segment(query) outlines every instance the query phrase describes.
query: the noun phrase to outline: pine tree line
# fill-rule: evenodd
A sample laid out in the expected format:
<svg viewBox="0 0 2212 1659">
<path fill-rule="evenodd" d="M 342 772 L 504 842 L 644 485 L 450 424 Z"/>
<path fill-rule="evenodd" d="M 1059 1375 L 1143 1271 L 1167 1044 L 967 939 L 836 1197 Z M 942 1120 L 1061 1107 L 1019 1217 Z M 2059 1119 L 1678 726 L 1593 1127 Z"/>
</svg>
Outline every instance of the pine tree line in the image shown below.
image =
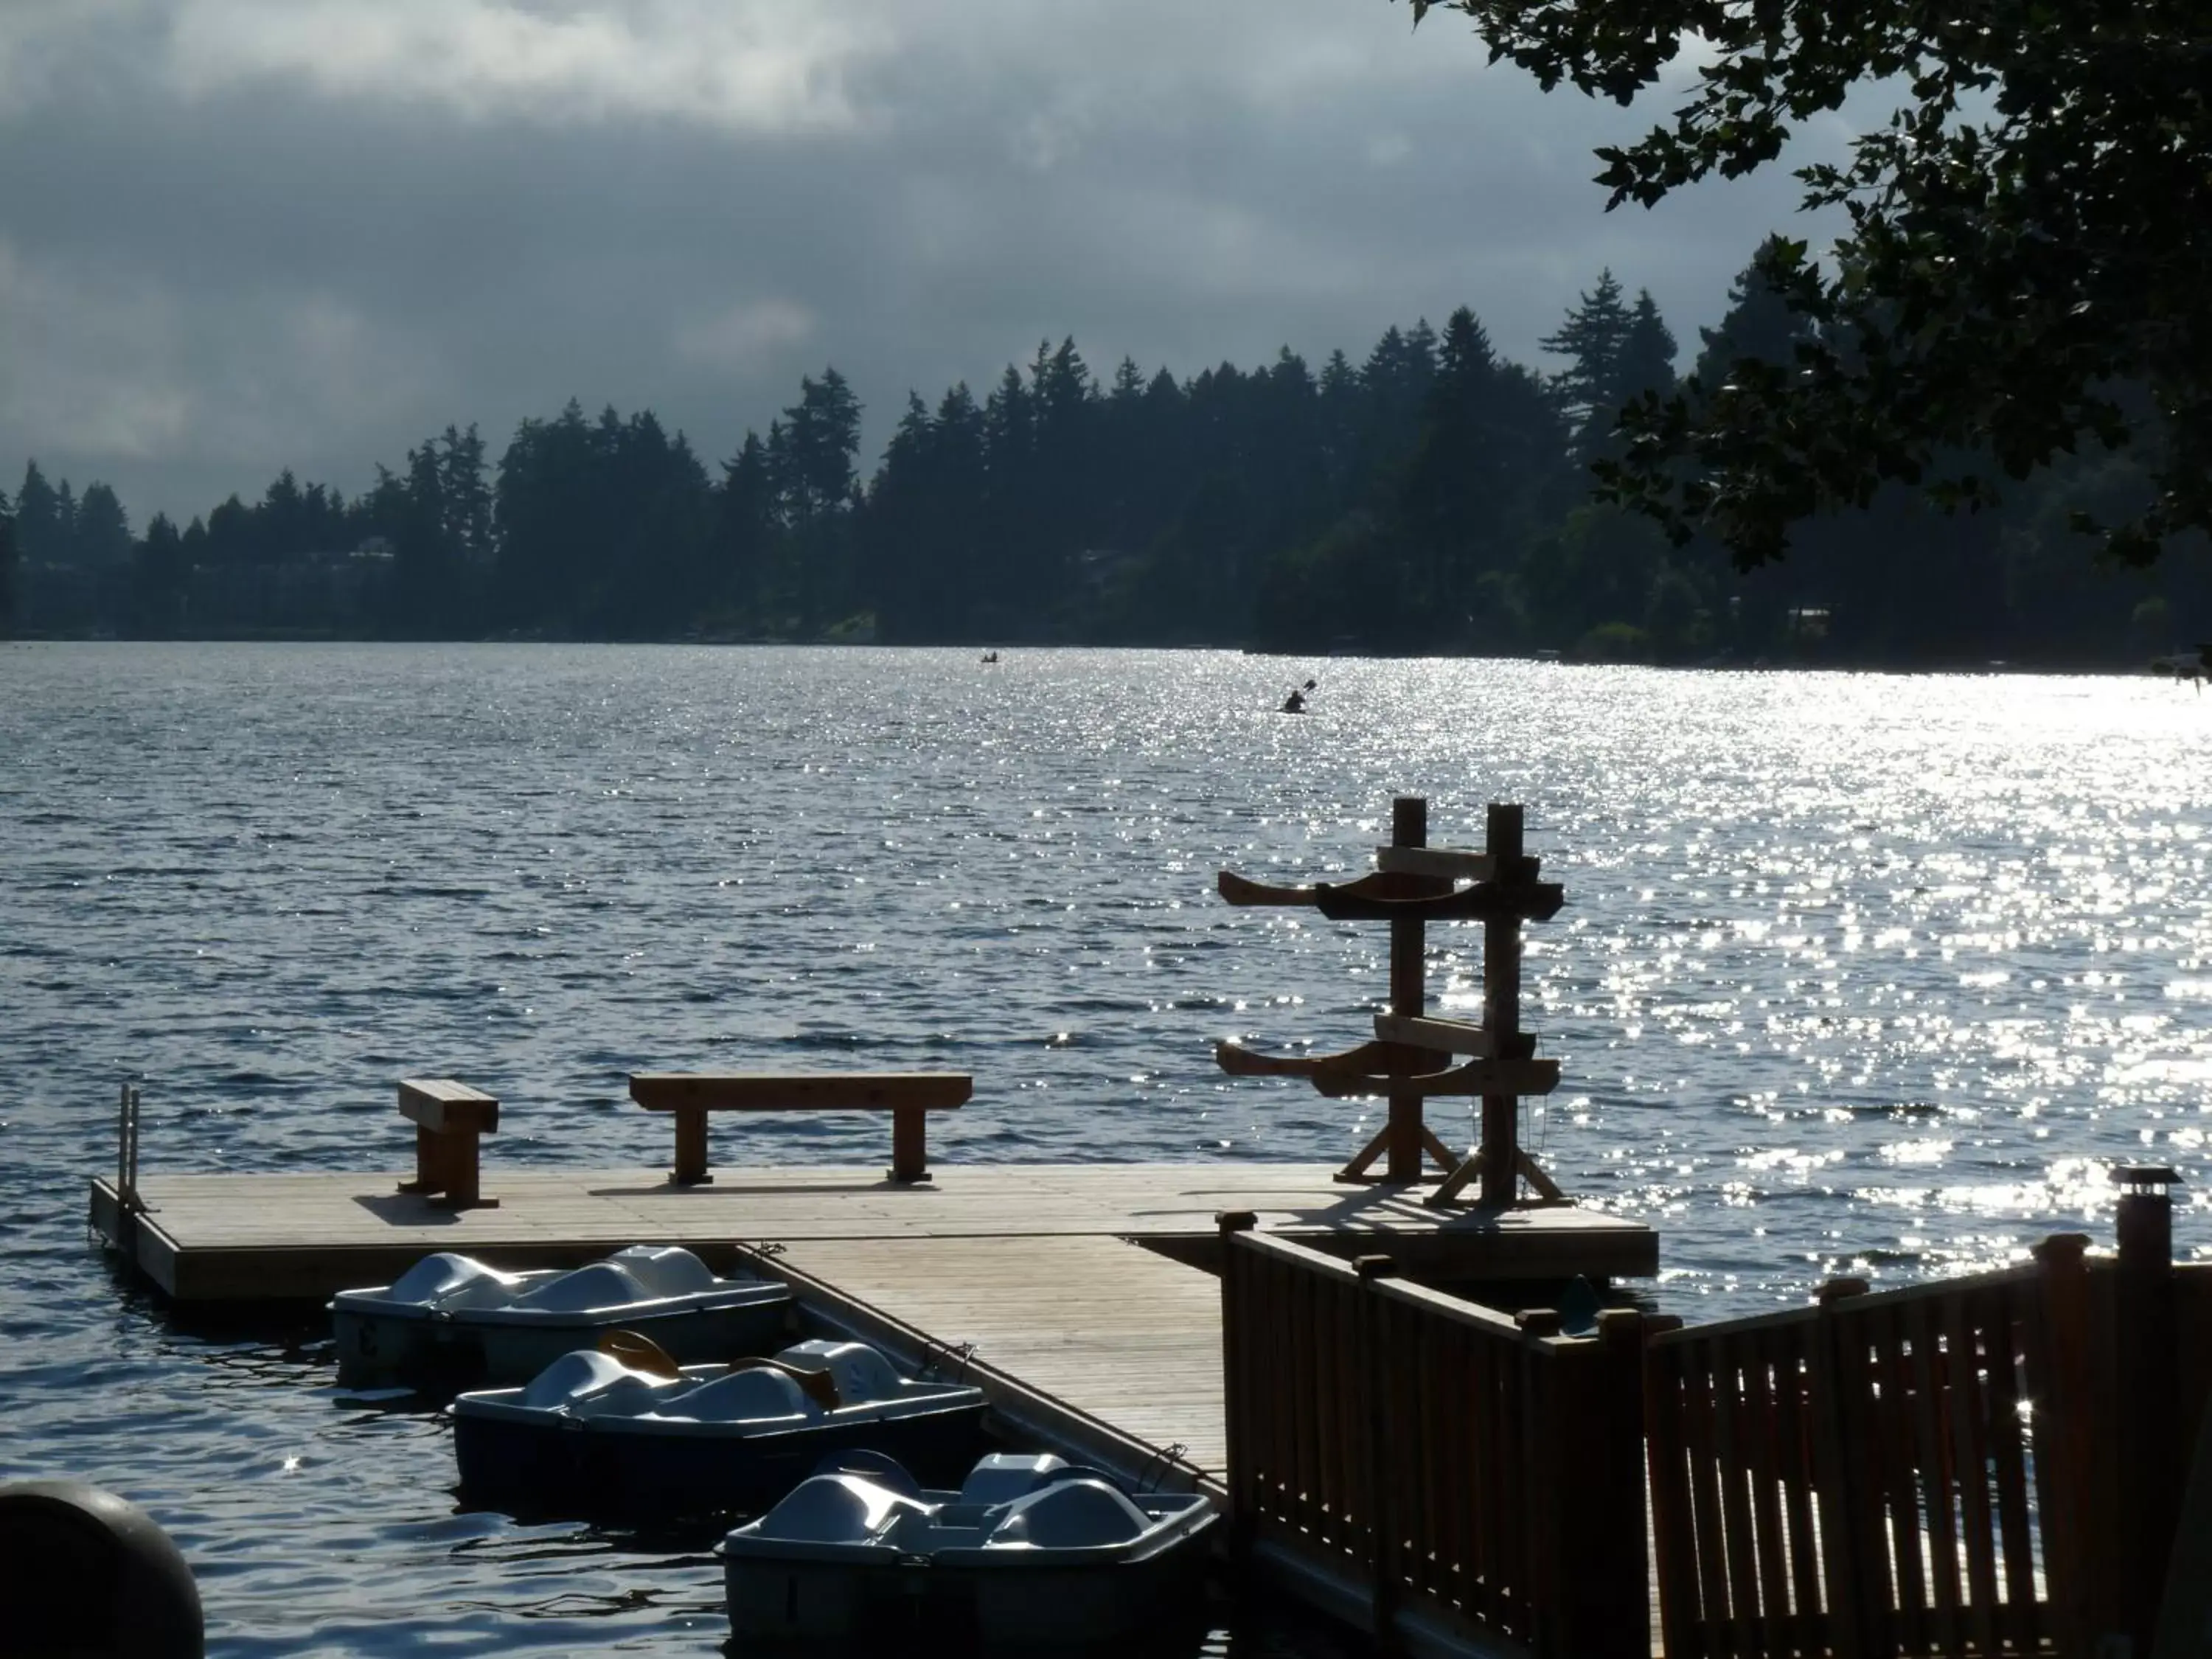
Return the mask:
<svg viewBox="0 0 2212 1659">
<path fill-rule="evenodd" d="M 810 639 L 861 633 L 894 642 L 1240 644 L 1289 650 L 1529 652 L 1634 660 L 2128 661 L 2159 651 L 2212 618 L 2212 574 L 2202 548 L 2180 547 L 2151 574 L 2091 571 L 2067 514 L 2124 500 L 2143 480 L 2128 455 L 2085 460 L 2017 490 L 2003 512 L 1949 519 L 1884 496 L 1854 518 L 1812 523 L 1785 563 L 1741 576 L 1710 545 L 1671 546 L 1642 518 L 1592 501 L 1592 471 L 1621 456 L 1617 411 L 1676 389 L 1677 343 L 1648 292 L 1632 298 L 1607 270 L 1540 343 L 1565 365 L 1550 374 L 1501 358 L 1472 311 L 1386 331 L 1358 364 L 1336 350 L 1316 370 L 1289 348 L 1249 372 L 1224 362 L 1184 380 L 1123 360 L 1102 381 L 1071 339 L 1045 343 L 979 397 L 963 382 L 929 403 L 911 392 L 872 477 L 858 472 L 861 404 L 835 367 L 801 380 L 799 398 L 714 471 L 649 411 L 587 416 L 579 404 L 521 424 L 495 463 L 474 425 L 430 436 L 356 498 L 283 472 L 256 503 L 234 496 L 180 529 L 160 514 L 135 541 L 112 489 L 93 483 L 78 496 L 29 465 L 11 512 L 0 496 L 0 605 L 13 556 L 21 624 L 160 635 L 276 633 L 433 637 Z M 1692 368 L 1705 389 L 1743 374 L 1788 373 L 1802 325 L 1747 268 Z"/>
</svg>

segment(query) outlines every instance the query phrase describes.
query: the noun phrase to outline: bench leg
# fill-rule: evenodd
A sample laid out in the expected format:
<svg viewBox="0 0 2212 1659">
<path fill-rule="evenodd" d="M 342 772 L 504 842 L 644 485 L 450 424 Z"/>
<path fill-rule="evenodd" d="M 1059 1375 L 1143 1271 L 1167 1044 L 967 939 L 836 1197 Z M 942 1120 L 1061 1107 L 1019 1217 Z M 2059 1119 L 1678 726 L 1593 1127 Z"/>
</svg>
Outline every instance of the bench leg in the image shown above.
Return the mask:
<svg viewBox="0 0 2212 1659">
<path fill-rule="evenodd" d="M 416 1173 L 414 1180 L 398 1182 L 398 1191 L 406 1194 L 433 1194 L 447 1190 L 448 1180 L 446 1166 L 447 1149 L 442 1143 L 445 1139 L 419 1123 L 416 1129 Z"/>
<path fill-rule="evenodd" d="M 926 1112 L 920 1108 L 896 1107 L 892 1109 L 893 1156 L 890 1179 L 896 1182 L 908 1183 L 928 1180 L 926 1146 Z"/>
<path fill-rule="evenodd" d="M 672 1176 L 672 1183 L 682 1186 L 711 1184 L 708 1157 L 708 1114 L 704 1107 L 678 1106 L 674 1109 L 676 1142 L 675 1164 Z"/>
<path fill-rule="evenodd" d="M 473 1130 L 452 1130 L 435 1138 L 444 1142 L 441 1152 L 444 1162 L 443 1194 L 429 1200 L 438 1208 L 457 1210 L 499 1207 L 498 1199 L 484 1197 L 480 1191 L 479 1133 Z"/>
</svg>

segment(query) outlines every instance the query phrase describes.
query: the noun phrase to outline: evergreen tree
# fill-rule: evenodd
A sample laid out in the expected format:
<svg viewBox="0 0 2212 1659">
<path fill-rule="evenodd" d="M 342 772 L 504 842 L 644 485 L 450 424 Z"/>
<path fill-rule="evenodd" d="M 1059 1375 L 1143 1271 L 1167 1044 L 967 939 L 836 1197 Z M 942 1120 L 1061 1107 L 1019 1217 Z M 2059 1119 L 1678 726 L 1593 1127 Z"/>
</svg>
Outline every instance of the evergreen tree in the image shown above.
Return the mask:
<svg viewBox="0 0 2212 1659">
<path fill-rule="evenodd" d="M 211 563 L 228 566 L 243 565 L 252 561 L 257 547 L 251 513 L 235 492 L 210 512 L 206 522 L 208 558 Z"/>
<path fill-rule="evenodd" d="M 58 496 L 33 459 L 27 464 L 23 480 L 16 497 L 15 531 L 18 556 L 25 562 L 47 562 L 58 557 L 64 538 L 60 528 Z"/>
<path fill-rule="evenodd" d="M 465 433 L 449 423 L 436 443 L 441 534 L 458 558 L 472 568 L 487 566 L 494 556 L 492 490 L 486 477 L 486 447 L 476 423 L 471 422 Z"/>
<path fill-rule="evenodd" d="M 1356 498 L 1354 485 L 1361 445 L 1361 398 L 1359 377 L 1340 347 L 1331 352 L 1318 379 L 1316 387 L 1316 424 L 1320 450 L 1319 462 L 1332 516 L 1352 506 Z"/>
<path fill-rule="evenodd" d="M 15 582 L 18 557 L 16 538 L 16 518 L 4 491 L 0 491 L 0 634 L 11 626 L 15 606 Z"/>
<path fill-rule="evenodd" d="M 848 507 L 856 484 L 854 467 L 862 408 L 843 376 L 833 367 L 826 368 L 820 380 L 801 377 L 799 402 L 784 410 L 787 500 L 797 526 L 800 529 Z"/>
<path fill-rule="evenodd" d="M 1675 337 L 1664 322 L 1649 290 L 1640 289 L 1622 344 L 1616 383 L 1617 409 L 1648 394 L 1662 398 L 1672 396 L 1676 382 L 1675 359 L 1678 349 Z"/>
<path fill-rule="evenodd" d="M 524 419 L 501 459 L 494 485 L 493 512 L 497 550 L 494 577 L 494 618 L 504 628 L 571 637 L 580 631 L 601 573 L 599 567 L 605 509 L 595 485 L 598 466 L 592 431 L 577 399 L 572 398 L 553 420 Z M 386 492 L 383 476 L 372 500 Z"/>
<path fill-rule="evenodd" d="M 1734 280 L 1728 293 L 1728 308 L 1718 327 L 1699 329 L 1701 350 L 1694 369 L 1695 391 L 1708 394 L 1727 383 L 1739 361 L 1787 368 L 1793 363 L 1798 345 L 1813 342 L 1814 331 L 1805 318 L 1790 307 L 1786 295 L 1774 285 L 1765 271 L 1781 238 L 1770 235 L 1760 246 L 1753 260 Z"/>
<path fill-rule="evenodd" d="M 132 631 L 140 636 L 173 637 L 185 631 L 185 610 L 188 571 L 184 538 L 166 514 L 157 512 L 149 522 L 143 540 L 134 547 L 131 590 Z"/>
<path fill-rule="evenodd" d="M 97 479 L 88 484 L 75 514 L 75 550 L 77 562 L 94 568 L 112 568 L 126 565 L 132 556 L 133 541 L 125 511 L 112 488 Z"/>
<path fill-rule="evenodd" d="M 1479 319 L 1462 307 L 1447 321 L 1419 441 L 1406 469 L 1397 514 L 1408 562 L 1401 601 L 1408 607 L 1407 627 L 1425 632 L 1431 643 L 1455 638 L 1498 647 L 1517 645 L 1527 612 L 1516 572 L 1525 544 L 1561 504 L 1558 484 L 1568 438 L 1554 396 L 1528 371 L 1501 362 Z"/>
<path fill-rule="evenodd" d="M 1577 305 L 1569 311 L 1559 330 L 1539 341 L 1541 349 L 1570 359 L 1569 366 L 1556 375 L 1554 383 L 1576 428 L 1577 443 L 1586 455 L 1595 452 L 1610 432 L 1623 400 L 1623 368 L 1632 320 L 1620 284 L 1607 268 L 1601 272 L 1595 289 L 1581 295 Z"/>
<path fill-rule="evenodd" d="M 291 562 L 310 550 L 305 495 L 293 471 L 287 466 L 268 487 L 260 503 L 253 509 L 254 518 L 251 536 L 252 563 L 271 565 Z"/>
<path fill-rule="evenodd" d="M 78 504 L 70 482 L 64 477 L 54 489 L 52 527 L 52 550 L 48 556 L 56 563 L 73 564 L 78 562 L 77 525 Z"/>
<path fill-rule="evenodd" d="M 944 564 L 942 550 L 933 544 L 936 529 L 933 423 L 920 394 L 909 390 L 906 409 L 889 441 L 868 495 L 864 566 L 867 590 L 874 599 L 879 637 L 888 642 L 936 638 L 941 619 L 933 601 L 938 596 L 925 574 Z"/>
<path fill-rule="evenodd" d="M 1355 470 L 1369 501 L 1382 505 L 1394 486 L 1395 474 L 1419 438 L 1425 402 L 1435 372 L 1434 332 L 1424 319 L 1409 331 L 1389 325 L 1362 365 L 1360 377 L 1364 404 L 1361 453 Z"/>
<path fill-rule="evenodd" d="M 765 613 L 772 539 L 777 528 L 776 484 L 768 450 L 757 432 L 748 428 L 738 453 L 724 465 L 724 481 L 719 492 L 717 573 L 711 587 L 718 600 L 757 622 Z"/>
<path fill-rule="evenodd" d="M 781 428 L 772 427 L 769 447 L 790 526 L 790 559 L 783 587 L 796 607 L 799 626 L 811 631 L 831 622 L 851 599 L 849 519 L 857 486 L 855 463 L 862 407 L 841 373 L 830 366 L 819 380 L 802 376 L 799 401 L 784 410 Z"/>
</svg>

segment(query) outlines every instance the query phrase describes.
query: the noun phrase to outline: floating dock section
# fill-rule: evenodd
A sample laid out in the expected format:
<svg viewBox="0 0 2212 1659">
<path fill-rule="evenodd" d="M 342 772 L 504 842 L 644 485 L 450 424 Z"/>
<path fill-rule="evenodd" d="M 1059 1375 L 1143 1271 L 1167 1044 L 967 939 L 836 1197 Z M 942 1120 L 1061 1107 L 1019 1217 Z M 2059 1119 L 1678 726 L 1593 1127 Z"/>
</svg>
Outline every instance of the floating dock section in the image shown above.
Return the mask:
<svg viewBox="0 0 2212 1659">
<path fill-rule="evenodd" d="M 1651 1276 L 1657 1269 L 1657 1237 L 1642 1224 L 1564 1205 L 1494 1212 L 1425 1206 L 1420 1185 L 1346 1184 L 1325 1164 L 1213 1164 L 942 1166 L 931 1183 L 899 1183 L 871 1168 L 720 1168 L 712 1185 L 678 1186 L 658 1169 L 589 1172 L 505 1168 L 496 1176 L 497 1206 L 457 1209 L 398 1187 L 405 1174 L 155 1174 L 91 1182 L 91 1224 L 110 1245 L 179 1304 L 206 1306 L 325 1298 L 339 1289 L 388 1282 L 427 1253 L 452 1249 L 514 1267 L 578 1265 L 628 1243 L 680 1244 L 724 1270 L 736 1264 L 788 1279 L 814 1317 L 890 1349 L 906 1363 L 966 1371 L 1014 1425 L 1114 1468 L 1218 1488 L 1224 1461 L 1218 1287 L 1210 1273 L 1222 1211 L 1253 1211 L 1261 1228 L 1341 1255 L 1389 1253 L 1406 1273 L 1436 1283 Z"/>
</svg>

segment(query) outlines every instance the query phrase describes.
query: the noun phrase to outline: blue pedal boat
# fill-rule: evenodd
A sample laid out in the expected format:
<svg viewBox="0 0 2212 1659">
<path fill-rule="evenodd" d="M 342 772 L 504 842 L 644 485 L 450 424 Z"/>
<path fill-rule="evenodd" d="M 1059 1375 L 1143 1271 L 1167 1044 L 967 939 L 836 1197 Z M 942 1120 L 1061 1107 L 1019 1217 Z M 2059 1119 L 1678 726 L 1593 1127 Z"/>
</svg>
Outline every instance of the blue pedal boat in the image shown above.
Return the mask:
<svg viewBox="0 0 2212 1659">
<path fill-rule="evenodd" d="M 468 1256 L 443 1252 L 429 1255 L 389 1286 L 341 1291 L 330 1303 L 342 1385 L 428 1382 L 462 1386 L 525 1382 L 572 1350 L 592 1347 L 607 1331 L 622 1328 L 644 1334 L 681 1362 L 702 1362 L 771 1351 L 787 1338 L 791 1296 L 787 1285 L 762 1279 L 718 1279 L 696 1255 L 681 1248 L 639 1245 L 575 1269 L 505 1273 Z"/>
<path fill-rule="evenodd" d="M 853 1457 L 804 1481 L 764 1516 L 729 1533 L 720 1545 L 733 1643 L 782 1639 L 811 1642 L 908 1638 L 1011 1648 L 1124 1643 L 1198 1606 L 1216 1512 L 1202 1493 L 1133 1492 L 1107 1474 L 1051 1455 L 995 1453 L 977 1462 L 957 1491 L 927 1490 L 890 1459 Z"/>
<path fill-rule="evenodd" d="M 522 1388 L 463 1393 L 451 1408 L 463 1500 L 524 1513 L 672 1520 L 760 1513 L 812 1471 L 827 1454 L 866 1446 L 947 1479 L 957 1479 L 981 1449 L 985 1395 L 975 1386 L 902 1378 L 878 1351 L 860 1343 L 813 1340 L 787 1347 L 773 1357 L 724 1366 L 682 1367 L 627 1333 L 614 1333 L 599 1349 L 567 1353 Z"/>
</svg>

